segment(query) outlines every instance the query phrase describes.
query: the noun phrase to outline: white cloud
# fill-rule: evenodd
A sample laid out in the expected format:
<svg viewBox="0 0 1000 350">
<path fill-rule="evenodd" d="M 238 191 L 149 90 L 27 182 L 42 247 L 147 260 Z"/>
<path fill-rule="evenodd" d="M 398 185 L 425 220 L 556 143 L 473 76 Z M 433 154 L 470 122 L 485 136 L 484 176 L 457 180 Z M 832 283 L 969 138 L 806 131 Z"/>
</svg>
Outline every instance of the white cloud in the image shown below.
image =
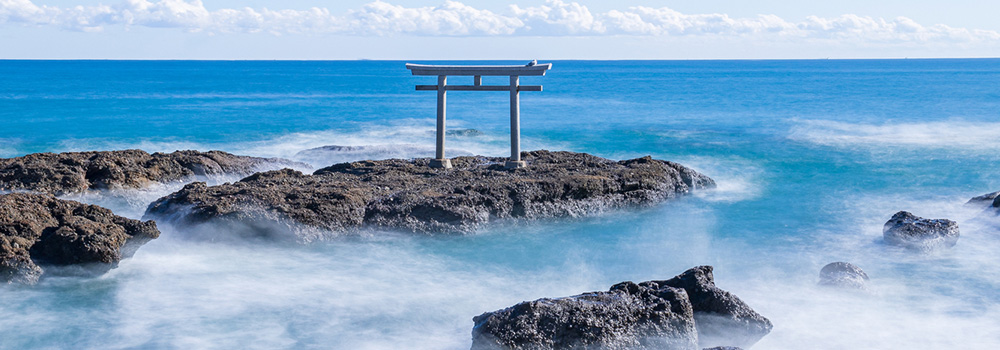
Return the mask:
<svg viewBox="0 0 1000 350">
<path fill-rule="evenodd" d="M 602 23 L 591 13 L 587 7 L 574 2 L 566 3 L 560 0 L 547 0 L 545 5 L 530 7 L 522 9 L 516 5 L 510 6 L 513 16 L 523 20 L 524 24 L 521 30 L 522 34 L 547 36 L 552 35 L 589 35 L 605 33 L 605 29 Z"/>
<path fill-rule="evenodd" d="M 666 7 L 658 8 L 640 6 L 594 14 L 581 3 L 549 0 L 536 6 L 522 7 L 513 4 L 506 13 L 496 13 L 448 0 L 436 7 L 407 7 L 377 0 L 343 14 L 332 14 L 328 9 L 315 7 L 306 10 L 254 8 L 208 10 L 200 0 L 128 0 L 117 5 L 57 7 L 36 4 L 29 0 L 0 0 L 0 24 L 51 26 L 80 31 L 99 31 L 105 28 L 139 26 L 155 28 L 174 28 L 193 32 L 224 33 L 318 34 L 327 33 L 362 36 L 418 35 L 423 36 L 591 36 L 614 35 L 639 36 L 681 36 L 774 37 L 810 40 L 854 41 L 884 43 L 933 42 L 962 43 L 1000 40 L 1000 32 L 952 27 L 943 24 L 925 25 L 905 17 L 889 19 L 848 14 L 828 18 L 811 16 L 799 21 L 791 21 L 774 15 L 734 18 L 722 13 L 686 14 Z"/>
<path fill-rule="evenodd" d="M 47 22 L 44 20 L 48 16 L 45 8 L 37 6 L 29 0 L 0 0 L 0 23 L 5 22 L 15 22 L 38 23 Z"/>
<path fill-rule="evenodd" d="M 349 11 L 341 20 L 347 26 L 340 31 L 363 35 L 382 35 L 405 34 L 458 36 L 481 35 L 510 35 L 517 29 L 525 25 L 518 18 L 498 15 L 486 10 L 481 10 L 453 1 L 446 1 L 443 5 L 436 7 L 409 8 L 380 1 L 376 1 L 363 6 L 360 10 Z"/>
<path fill-rule="evenodd" d="M 689 15 L 667 8 L 634 7 L 624 11 L 611 11 L 604 16 L 611 25 L 612 31 L 630 34 L 661 35 L 745 35 L 763 33 L 777 33 L 797 35 L 804 35 L 795 25 L 773 15 L 763 15 L 753 18 L 732 18 L 725 14 L 697 14 Z"/>
</svg>

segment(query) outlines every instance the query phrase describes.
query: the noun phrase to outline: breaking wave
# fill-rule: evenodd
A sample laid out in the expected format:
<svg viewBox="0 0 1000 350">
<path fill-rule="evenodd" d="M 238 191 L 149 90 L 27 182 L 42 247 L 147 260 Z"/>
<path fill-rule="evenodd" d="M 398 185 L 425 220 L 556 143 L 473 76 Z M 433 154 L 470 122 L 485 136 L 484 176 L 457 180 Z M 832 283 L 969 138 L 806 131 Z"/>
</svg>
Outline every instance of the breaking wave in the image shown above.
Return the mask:
<svg viewBox="0 0 1000 350">
<path fill-rule="evenodd" d="M 1000 122 L 972 122 L 959 120 L 911 123 L 892 122 L 880 124 L 850 123 L 826 120 L 795 120 L 789 138 L 794 140 L 835 147 L 866 146 L 889 146 L 935 148 L 955 148 L 985 150 L 995 150 L 1000 148 Z"/>
<path fill-rule="evenodd" d="M 407 121 L 391 125 L 368 125 L 357 131 L 329 130 L 291 133 L 254 141 L 213 143 L 177 140 L 148 140 L 126 141 L 95 139 L 76 139 L 59 142 L 59 152 L 76 151 L 140 149 L 150 152 L 172 152 L 178 150 L 221 150 L 240 155 L 283 158 L 307 163 L 314 168 L 318 168 L 341 162 L 375 159 L 434 157 L 435 129 L 433 124 L 416 121 Z M 509 136 L 504 132 L 495 132 L 464 128 L 460 125 L 449 129 L 446 141 L 446 157 L 467 155 L 503 156 L 509 152 Z M 530 138 L 522 138 L 522 144 L 526 150 L 535 145 L 546 143 Z M 16 151 L 0 148 L 0 152 L 14 153 Z"/>
</svg>

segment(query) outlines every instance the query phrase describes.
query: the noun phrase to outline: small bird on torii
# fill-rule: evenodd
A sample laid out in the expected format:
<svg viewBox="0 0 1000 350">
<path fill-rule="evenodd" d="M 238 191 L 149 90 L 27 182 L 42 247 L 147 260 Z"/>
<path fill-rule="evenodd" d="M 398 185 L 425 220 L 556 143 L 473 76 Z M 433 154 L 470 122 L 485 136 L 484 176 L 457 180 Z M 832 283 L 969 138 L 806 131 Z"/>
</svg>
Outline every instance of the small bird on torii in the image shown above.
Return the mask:
<svg viewBox="0 0 1000 350">
<path fill-rule="evenodd" d="M 526 66 L 530 67 L 531 66 L 535 66 L 537 64 L 537 60 L 532 60 L 532 61 L 526 64 Z"/>
</svg>

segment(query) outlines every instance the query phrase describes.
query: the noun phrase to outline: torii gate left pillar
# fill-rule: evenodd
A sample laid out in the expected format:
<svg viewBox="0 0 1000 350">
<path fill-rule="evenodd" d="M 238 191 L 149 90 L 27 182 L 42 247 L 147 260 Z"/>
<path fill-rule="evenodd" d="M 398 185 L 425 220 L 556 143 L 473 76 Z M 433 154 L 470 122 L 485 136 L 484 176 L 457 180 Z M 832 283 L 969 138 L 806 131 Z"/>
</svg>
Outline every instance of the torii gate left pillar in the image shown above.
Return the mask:
<svg viewBox="0 0 1000 350">
<path fill-rule="evenodd" d="M 542 85 L 519 85 L 519 76 L 544 76 L 546 71 L 551 68 L 551 64 L 533 64 L 521 66 L 451 66 L 406 64 L 407 69 L 410 69 L 413 75 L 438 75 L 438 85 L 416 85 L 416 91 L 437 91 L 437 124 L 436 153 L 429 166 L 436 168 L 451 168 L 450 160 L 446 158 L 444 150 L 446 129 L 446 103 L 447 91 L 509 91 L 510 95 L 511 149 L 511 158 L 505 163 L 505 168 L 521 168 L 527 165 L 520 157 L 520 114 L 519 91 L 542 91 Z M 482 85 L 482 76 L 509 76 L 510 84 L 506 86 L 502 85 Z M 447 76 L 474 76 L 473 85 L 447 85 Z"/>
</svg>

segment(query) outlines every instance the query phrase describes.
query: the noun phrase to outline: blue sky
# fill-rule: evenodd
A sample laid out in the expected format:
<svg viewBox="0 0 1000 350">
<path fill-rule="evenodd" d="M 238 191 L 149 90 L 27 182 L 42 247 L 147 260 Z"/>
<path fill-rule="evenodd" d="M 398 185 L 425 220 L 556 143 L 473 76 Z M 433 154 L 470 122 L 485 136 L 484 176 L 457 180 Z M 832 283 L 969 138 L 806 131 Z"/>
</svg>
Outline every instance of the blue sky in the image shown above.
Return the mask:
<svg viewBox="0 0 1000 350">
<path fill-rule="evenodd" d="M 0 0 L 0 58 L 154 58 L 177 59 L 682 59 L 753 58 L 1000 57 L 1000 1 L 970 0 L 933 1 L 869 0 L 847 0 L 820 2 L 777 0 L 588 1 L 540 0 L 506 2 L 475 0 L 345 0 L 333 2 L 290 0 L 280 2 L 220 0 L 117 0 L 95 1 L 35 0 Z"/>
</svg>

